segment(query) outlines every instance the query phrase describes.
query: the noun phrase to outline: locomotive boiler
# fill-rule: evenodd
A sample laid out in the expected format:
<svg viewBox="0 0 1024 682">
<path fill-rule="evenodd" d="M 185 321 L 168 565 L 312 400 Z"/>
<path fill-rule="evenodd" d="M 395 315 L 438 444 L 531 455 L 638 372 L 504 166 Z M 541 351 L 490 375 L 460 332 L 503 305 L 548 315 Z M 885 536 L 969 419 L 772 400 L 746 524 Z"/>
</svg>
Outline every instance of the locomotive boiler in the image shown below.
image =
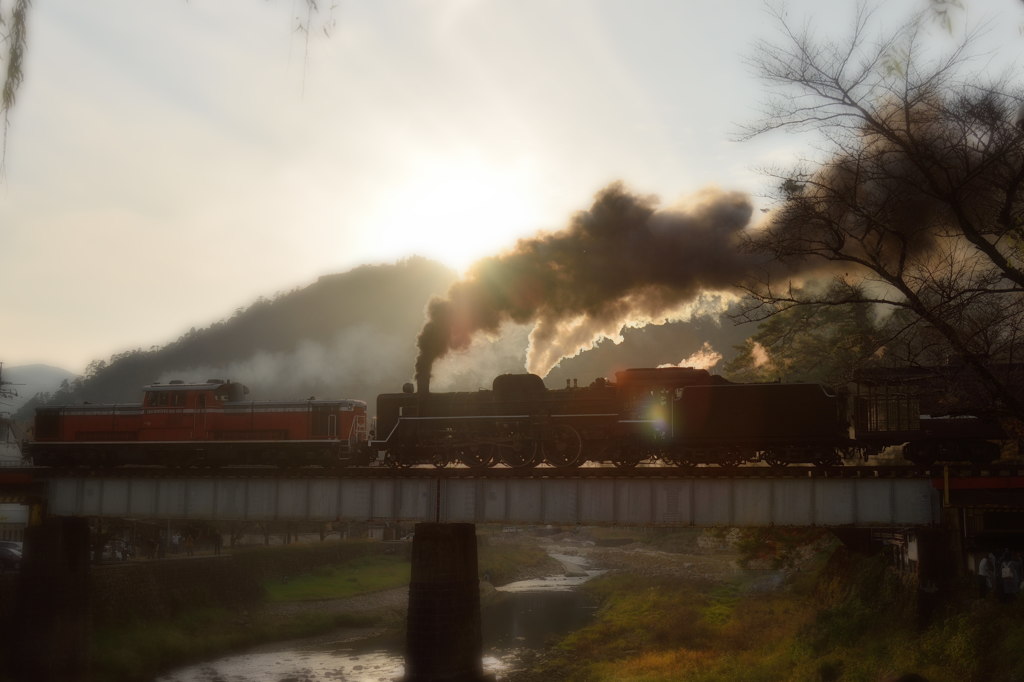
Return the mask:
<svg viewBox="0 0 1024 682">
<path fill-rule="evenodd" d="M 199 384 L 176 381 L 145 386 L 142 404 L 93 404 L 37 407 L 33 438 L 26 445 L 26 453 L 36 465 L 97 467 L 125 465 L 199 466 L 260 465 L 281 466 L 367 464 L 368 419 L 364 400 L 246 401 L 247 388 L 240 383 L 216 379 Z"/>
</svg>

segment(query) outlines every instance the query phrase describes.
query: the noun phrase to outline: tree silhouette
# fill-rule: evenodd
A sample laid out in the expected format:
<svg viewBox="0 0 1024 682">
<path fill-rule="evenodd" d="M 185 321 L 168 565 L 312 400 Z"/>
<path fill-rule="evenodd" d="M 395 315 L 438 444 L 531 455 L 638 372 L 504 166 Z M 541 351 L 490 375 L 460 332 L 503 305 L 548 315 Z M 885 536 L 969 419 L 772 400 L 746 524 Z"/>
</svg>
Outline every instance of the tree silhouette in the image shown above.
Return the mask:
<svg viewBox="0 0 1024 682">
<path fill-rule="evenodd" d="M 746 289 L 750 297 L 741 319 L 764 320 L 796 306 L 872 305 L 897 322 L 902 337 L 931 333 L 943 340 L 948 361 L 969 365 L 994 400 L 1018 417 L 1024 417 L 1024 407 L 993 364 L 1019 360 L 1024 322 L 1024 132 L 1021 122 L 1022 89 L 1008 77 L 994 79 L 969 70 L 973 32 L 941 60 L 925 54 L 920 16 L 889 32 L 874 31 L 872 11 L 861 8 L 848 40 L 835 42 L 792 27 L 783 12 L 776 13 L 782 41 L 760 43 L 751 62 L 773 93 L 762 119 L 746 129 L 750 137 L 776 130 L 814 131 L 822 141 L 818 158 L 771 174 L 778 180 L 778 204 L 765 229 L 751 236 L 747 248 L 771 255 L 774 265 Z M 814 279 L 832 279 L 829 287 L 807 286 Z"/>
</svg>

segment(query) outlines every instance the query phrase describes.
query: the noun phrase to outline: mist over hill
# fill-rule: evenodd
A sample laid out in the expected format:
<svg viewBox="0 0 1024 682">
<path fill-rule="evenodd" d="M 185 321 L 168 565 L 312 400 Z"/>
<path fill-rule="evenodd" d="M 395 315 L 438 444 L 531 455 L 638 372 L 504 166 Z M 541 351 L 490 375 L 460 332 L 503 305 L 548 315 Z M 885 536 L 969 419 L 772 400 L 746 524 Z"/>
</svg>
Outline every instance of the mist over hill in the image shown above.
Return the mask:
<svg viewBox="0 0 1024 682">
<path fill-rule="evenodd" d="M 204 329 L 192 328 L 175 341 L 157 349 L 128 351 L 90 364 L 85 374 L 51 396 L 41 396 L 37 402 L 55 404 L 140 402 L 143 385 L 177 379 L 202 382 L 212 378 L 230 379 L 249 385 L 253 400 L 302 399 L 315 395 L 324 398 L 368 398 L 384 391 L 398 391 L 411 374 L 416 336 L 422 323 L 424 307 L 430 296 L 443 293 L 457 277 L 454 271 L 438 263 L 421 258 L 411 258 L 394 264 L 362 266 L 347 272 L 323 276 L 309 286 L 268 298 L 263 298 Z"/>
<path fill-rule="evenodd" d="M 30 365 L 4 366 L 2 370 L 2 377 L 3 387 L 14 395 L 0 398 L 0 412 L 16 412 L 35 395 L 41 392 L 54 392 L 59 389 L 63 381 L 69 381 L 75 379 L 75 374 L 65 369 L 43 364 L 32 364 Z"/>
<path fill-rule="evenodd" d="M 63 388 L 29 402 L 16 417 L 28 420 L 36 404 L 54 404 L 140 402 L 143 385 L 177 379 L 200 382 L 212 378 L 229 379 L 247 384 L 252 400 L 304 399 L 310 397 L 364 399 L 374 412 L 377 394 L 397 391 L 413 377 L 417 337 L 424 323 L 426 306 L 431 297 L 445 294 L 458 275 L 437 262 L 415 257 L 393 264 L 364 266 L 342 273 L 323 276 L 313 284 L 269 299 L 263 298 L 205 329 L 192 329 L 162 348 L 130 351 L 91 364 L 85 376 L 66 382 Z M 717 351 L 727 356 L 751 331 L 706 316 L 692 322 L 625 330 L 622 343 L 602 342 L 592 350 L 562 361 L 546 378 L 549 388 L 564 387 L 566 379 L 576 378 L 583 384 L 627 367 L 677 363 L 709 342 Z M 509 326 L 497 338 L 479 337 L 466 352 L 453 353 L 435 364 L 432 391 L 488 389 L 496 374 L 524 371 L 529 327 Z"/>
</svg>

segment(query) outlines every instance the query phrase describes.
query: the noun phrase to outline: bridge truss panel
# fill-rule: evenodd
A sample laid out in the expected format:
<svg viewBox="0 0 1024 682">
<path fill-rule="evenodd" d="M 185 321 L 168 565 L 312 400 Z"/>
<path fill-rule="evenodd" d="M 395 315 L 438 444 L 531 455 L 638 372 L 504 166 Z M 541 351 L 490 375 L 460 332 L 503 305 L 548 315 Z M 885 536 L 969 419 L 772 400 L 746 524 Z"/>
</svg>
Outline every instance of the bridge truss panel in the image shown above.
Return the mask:
<svg viewBox="0 0 1024 682">
<path fill-rule="evenodd" d="M 580 523 L 611 524 L 617 521 L 615 504 L 607 504 L 606 501 L 617 499 L 615 491 L 617 480 L 600 480 L 589 481 L 587 487 L 579 496 L 578 505 Z"/>
<path fill-rule="evenodd" d="M 805 525 L 809 522 L 817 522 L 815 515 L 815 497 L 813 489 L 809 487 L 807 481 L 800 479 L 775 479 L 773 484 L 770 496 L 771 502 L 771 517 L 776 525 L 785 526 Z"/>
<path fill-rule="evenodd" d="M 51 515 L 169 519 L 330 521 L 335 520 L 383 520 L 526 524 L 593 524 L 707 526 L 809 525 L 826 526 L 862 525 L 930 525 L 939 522 L 939 494 L 926 479 L 721 478 L 451 478 L 333 478 L 278 479 L 260 478 L 56 478 L 48 480 L 48 510 Z"/>
</svg>

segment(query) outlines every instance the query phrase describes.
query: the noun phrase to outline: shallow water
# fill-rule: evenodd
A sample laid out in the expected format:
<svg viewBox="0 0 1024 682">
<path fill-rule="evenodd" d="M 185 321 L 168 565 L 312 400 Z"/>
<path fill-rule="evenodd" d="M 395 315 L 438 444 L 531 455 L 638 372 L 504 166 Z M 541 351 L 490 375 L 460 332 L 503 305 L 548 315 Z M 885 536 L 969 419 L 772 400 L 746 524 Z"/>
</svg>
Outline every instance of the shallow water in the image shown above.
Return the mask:
<svg viewBox="0 0 1024 682">
<path fill-rule="evenodd" d="M 404 664 L 401 654 L 390 651 L 362 651 L 344 647 L 336 649 L 315 649 L 293 648 L 244 654 L 184 668 L 158 678 L 158 682 L 390 682 L 401 679 L 404 673 Z M 484 657 L 484 671 L 501 675 L 503 668 L 499 661 L 490 657 Z"/>
</svg>

